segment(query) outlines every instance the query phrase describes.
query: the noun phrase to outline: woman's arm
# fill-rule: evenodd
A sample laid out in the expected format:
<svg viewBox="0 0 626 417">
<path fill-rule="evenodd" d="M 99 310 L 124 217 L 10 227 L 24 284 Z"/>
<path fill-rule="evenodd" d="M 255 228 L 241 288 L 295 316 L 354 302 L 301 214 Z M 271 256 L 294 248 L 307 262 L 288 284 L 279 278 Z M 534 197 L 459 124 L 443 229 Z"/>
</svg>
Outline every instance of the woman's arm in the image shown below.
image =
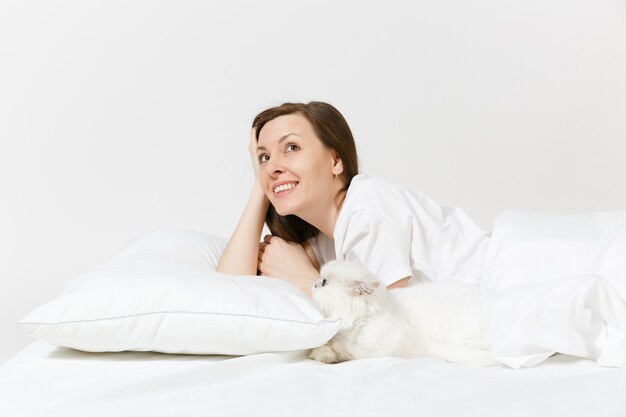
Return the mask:
<svg viewBox="0 0 626 417">
<path fill-rule="evenodd" d="M 259 243 L 261 234 L 269 205 L 269 201 L 263 191 L 257 179 L 251 193 L 249 200 L 240 220 L 221 257 L 215 271 L 237 275 L 257 275 L 257 268 L 259 252 Z"/>
<path fill-rule="evenodd" d="M 399 280 L 388 286 L 386 287 L 389 289 L 400 288 L 404 288 L 408 286 L 408 283 L 411 277 L 409 276 Z"/>
<path fill-rule="evenodd" d="M 259 167 L 256 152 L 257 143 L 256 128 L 252 127 L 250 134 L 248 148 L 255 177 L 255 182 L 248 202 L 236 229 L 230 239 L 216 267 L 215 271 L 237 275 L 257 275 L 260 237 L 270 203 L 261 186 L 259 179 Z"/>
</svg>

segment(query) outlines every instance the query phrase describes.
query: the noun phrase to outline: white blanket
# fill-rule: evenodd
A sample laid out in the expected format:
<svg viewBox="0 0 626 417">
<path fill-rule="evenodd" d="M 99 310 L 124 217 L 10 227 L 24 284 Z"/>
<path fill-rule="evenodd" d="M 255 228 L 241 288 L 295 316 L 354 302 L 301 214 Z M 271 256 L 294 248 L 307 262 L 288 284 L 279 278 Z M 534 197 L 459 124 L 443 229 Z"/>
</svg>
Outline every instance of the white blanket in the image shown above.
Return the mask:
<svg viewBox="0 0 626 417">
<path fill-rule="evenodd" d="M 559 215 L 513 210 L 504 213 L 495 219 L 484 265 L 482 286 L 485 311 L 491 335 L 494 355 L 497 360 L 511 367 L 534 366 L 557 352 L 593 359 L 601 365 L 620 367 L 626 365 L 626 259 L 626 212 L 609 212 L 578 215 Z"/>
</svg>

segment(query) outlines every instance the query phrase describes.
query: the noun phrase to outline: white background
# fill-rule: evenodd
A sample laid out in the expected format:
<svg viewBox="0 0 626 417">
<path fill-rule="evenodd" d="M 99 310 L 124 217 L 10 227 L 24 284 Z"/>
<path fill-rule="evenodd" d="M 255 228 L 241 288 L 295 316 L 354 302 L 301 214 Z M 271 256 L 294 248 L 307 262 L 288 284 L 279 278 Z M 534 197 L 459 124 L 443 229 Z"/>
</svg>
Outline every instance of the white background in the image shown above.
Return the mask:
<svg viewBox="0 0 626 417">
<path fill-rule="evenodd" d="M 174 227 L 227 236 L 234 230 L 254 180 L 246 145 L 253 117 L 265 108 L 287 102 L 329 101 L 347 118 L 357 142 L 361 170 L 418 189 L 442 205 L 462 206 L 481 227 L 489 228 L 494 217 L 509 207 L 567 214 L 626 209 L 626 2 L 614 0 L 574 0 L 286 1 L 1 1 L 0 7 L 0 362 L 34 340 L 21 332 L 13 323 L 58 294 L 67 281 L 113 256 L 133 235 L 148 230 Z"/>
</svg>

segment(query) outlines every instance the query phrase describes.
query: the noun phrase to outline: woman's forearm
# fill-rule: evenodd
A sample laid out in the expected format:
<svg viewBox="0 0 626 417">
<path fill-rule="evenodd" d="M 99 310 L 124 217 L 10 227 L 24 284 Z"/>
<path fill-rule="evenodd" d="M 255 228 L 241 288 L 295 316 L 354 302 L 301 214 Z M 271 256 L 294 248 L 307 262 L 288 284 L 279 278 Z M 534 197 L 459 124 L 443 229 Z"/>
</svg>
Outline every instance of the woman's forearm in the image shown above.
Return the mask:
<svg viewBox="0 0 626 417">
<path fill-rule="evenodd" d="M 257 275 L 258 255 L 260 238 L 269 205 L 269 201 L 266 197 L 258 181 L 256 181 L 247 204 L 239 222 L 226 247 L 216 267 L 216 271 L 236 275 Z"/>
</svg>

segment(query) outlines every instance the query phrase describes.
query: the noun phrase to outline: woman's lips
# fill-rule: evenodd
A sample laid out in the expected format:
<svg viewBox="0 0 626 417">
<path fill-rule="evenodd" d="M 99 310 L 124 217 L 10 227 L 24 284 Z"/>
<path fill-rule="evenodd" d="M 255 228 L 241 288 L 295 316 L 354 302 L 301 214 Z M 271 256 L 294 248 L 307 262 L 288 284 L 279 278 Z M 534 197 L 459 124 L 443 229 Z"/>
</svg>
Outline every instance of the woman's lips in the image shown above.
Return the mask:
<svg viewBox="0 0 626 417">
<path fill-rule="evenodd" d="M 293 188 L 277 193 L 274 193 L 274 196 L 278 198 L 284 197 L 285 196 L 291 193 L 298 187 L 298 183 L 296 183 Z"/>
<path fill-rule="evenodd" d="M 287 185 L 292 185 L 292 187 L 288 189 L 284 190 L 278 192 L 272 191 L 275 196 L 277 196 L 288 193 L 289 192 L 296 188 L 299 183 L 298 181 L 292 181 L 288 182 L 278 183 L 281 184 L 272 188 L 275 190 L 280 187 Z"/>
</svg>

